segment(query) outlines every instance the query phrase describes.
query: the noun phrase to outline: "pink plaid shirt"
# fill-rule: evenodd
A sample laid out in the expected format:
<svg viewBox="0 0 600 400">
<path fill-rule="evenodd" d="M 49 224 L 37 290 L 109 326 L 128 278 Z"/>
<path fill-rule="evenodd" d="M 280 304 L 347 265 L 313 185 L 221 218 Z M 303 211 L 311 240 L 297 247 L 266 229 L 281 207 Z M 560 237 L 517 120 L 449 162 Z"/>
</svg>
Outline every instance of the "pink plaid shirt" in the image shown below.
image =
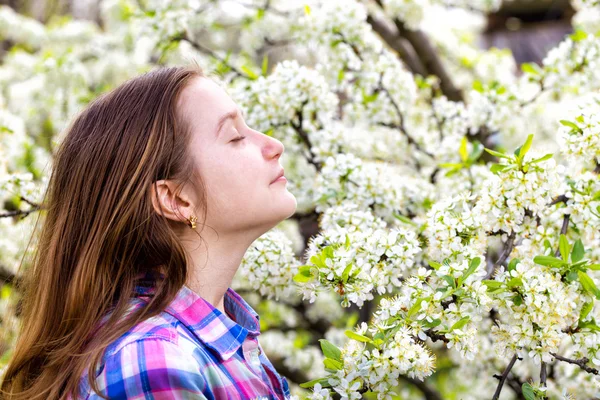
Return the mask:
<svg viewBox="0 0 600 400">
<path fill-rule="evenodd" d="M 287 380 L 278 374 L 263 352 L 258 340 L 260 333 L 259 316 L 231 287 L 227 290 L 224 301 L 225 315 L 186 286 L 184 286 L 169 306 L 160 314 L 136 325 L 108 348 L 96 376 L 101 392 L 111 399 L 154 399 L 158 400 L 211 399 L 289 399 L 290 395 Z M 148 286 L 136 286 L 137 298 L 132 298 L 130 312 L 146 304 L 145 298 L 152 295 L 153 289 Z M 80 396 L 84 399 L 100 399 L 97 393 L 92 393 L 85 374 L 81 379 Z"/>
</svg>

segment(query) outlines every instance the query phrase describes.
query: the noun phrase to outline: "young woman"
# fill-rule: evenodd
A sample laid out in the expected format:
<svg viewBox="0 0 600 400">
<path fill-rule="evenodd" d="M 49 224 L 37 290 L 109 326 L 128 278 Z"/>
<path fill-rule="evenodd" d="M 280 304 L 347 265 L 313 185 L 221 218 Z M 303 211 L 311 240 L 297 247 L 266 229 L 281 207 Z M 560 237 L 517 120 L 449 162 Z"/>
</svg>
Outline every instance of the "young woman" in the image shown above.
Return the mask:
<svg viewBox="0 0 600 400">
<path fill-rule="evenodd" d="M 94 101 L 74 119 L 56 153 L 48 189 L 43 204 L 45 216 L 32 265 L 26 270 L 23 285 L 22 329 L 2 384 L 2 399 L 289 399 L 289 386 L 265 356 L 259 343 L 259 318 L 252 308 L 229 286 L 249 245 L 256 239 L 296 211 L 296 198 L 288 191 L 279 158 L 285 149 L 281 142 L 247 126 L 239 109 L 222 87 L 196 66 L 161 68 L 134 78 Z"/>
</svg>

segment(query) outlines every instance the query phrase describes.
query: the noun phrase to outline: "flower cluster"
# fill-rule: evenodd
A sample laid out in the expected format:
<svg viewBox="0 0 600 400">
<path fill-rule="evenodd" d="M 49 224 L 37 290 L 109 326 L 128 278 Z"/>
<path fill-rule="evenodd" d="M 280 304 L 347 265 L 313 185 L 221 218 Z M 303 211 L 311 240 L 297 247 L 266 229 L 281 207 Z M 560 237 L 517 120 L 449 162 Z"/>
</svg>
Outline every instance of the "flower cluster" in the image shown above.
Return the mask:
<svg viewBox="0 0 600 400">
<path fill-rule="evenodd" d="M 487 236 L 482 228 L 481 214 L 474 211 L 470 203 L 475 199 L 475 195 L 470 195 L 465 198 L 449 198 L 441 200 L 434 204 L 428 214 L 427 225 L 425 232 L 428 242 L 427 250 L 429 258 L 434 260 L 453 259 L 460 260 L 467 258 L 481 257 L 485 253 L 487 242 Z"/>
<path fill-rule="evenodd" d="M 497 353 L 504 357 L 513 353 L 526 354 L 538 363 L 551 361 L 551 352 L 556 352 L 565 335 L 564 330 L 576 323 L 579 317 L 577 310 L 580 300 L 580 288 L 578 280 L 568 285 L 564 283 L 561 276 L 556 270 L 535 264 L 532 260 L 512 261 L 507 269 L 501 268 L 490 285 L 495 292 L 495 306 L 501 316 L 497 326 L 492 326 L 492 334 L 495 340 L 494 345 Z"/>
<path fill-rule="evenodd" d="M 590 99 L 586 105 L 581 107 L 580 112 L 573 116 L 572 120 L 563 120 L 557 139 L 563 153 L 572 162 L 579 159 L 583 165 L 596 164 L 600 164 L 600 97 L 596 96 Z"/>
<path fill-rule="evenodd" d="M 535 217 L 549 212 L 548 204 L 552 201 L 560 186 L 560 180 L 555 161 L 548 155 L 544 156 L 531 154 L 526 155 L 527 150 L 525 145 L 520 150 L 520 155 L 498 155 L 507 162 L 498 165 L 493 170 L 498 174 L 489 178 L 485 183 L 480 197 L 474 209 L 475 213 L 485 216 L 482 225 L 486 231 L 499 232 L 519 232 L 523 230 L 522 226 L 526 219 L 535 219 Z"/>
<path fill-rule="evenodd" d="M 239 273 L 241 277 L 246 279 L 251 289 L 256 290 L 262 295 L 268 298 L 273 298 L 277 299 L 288 296 L 295 289 L 289 285 L 292 280 L 293 276 L 297 273 L 298 265 L 292 249 L 292 242 L 283 232 L 273 229 L 256 240 L 247 251 L 241 263 Z"/>
<path fill-rule="evenodd" d="M 284 124 L 298 124 L 302 121 L 301 127 L 308 132 L 312 132 L 316 130 L 326 121 L 332 118 L 337 104 L 337 99 L 323 78 L 315 71 L 299 64 L 296 60 L 285 60 L 277 65 L 268 77 L 262 76 L 252 82 L 249 88 L 242 84 L 233 88 L 231 94 L 240 104 L 244 106 L 247 113 L 247 123 L 259 130 L 264 130 Z"/>
<path fill-rule="evenodd" d="M 388 220 L 394 211 L 386 206 L 390 204 L 398 204 L 398 209 L 403 202 L 404 185 L 402 181 L 402 176 L 394 166 L 386 163 L 364 161 L 350 153 L 340 153 L 327 158 L 317 178 L 315 195 L 316 211 L 320 212 L 328 207 L 338 205 L 344 202 L 352 202 L 362 209 L 371 208 L 377 216 Z"/>
<path fill-rule="evenodd" d="M 346 202 L 326 210 L 322 218 L 322 232 L 311 239 L 307 248 L 305 257 L 311 264 L 300 268 L 299 278 L 303 285 L 304 296 L 314 301 L 318 287 L 324 285 L 334 288 L 342 297 L 342 304 L 346 306 L 351 302 L 361 306 L 365 300 L 373 299 L 372 290 L 382 293 L 390 292 L 395 287 L 401 286 L 401 276 L 413 266 L 415 257 L 421 251 L 415 232 L 402 228 L 385 229 L 385 222 L 368 212 L 359 211 L 359 207 L 353 203 Z"/>
<path fill-rule="evenodd" d="M 44 25 L 36 20 L 31 18 L 27 18 L 15 12 L 10 6 L 0 5 L 0 39 L 7 40 L 33 47 L 40 47 L 47 38 L 46 33 L 46 29 Z"/>
<path fill-rule="evenodd" d="M 480 0 L 476 1 L 468 0 L 384 0 L 383 2 L 386 13 L 393 18 L 397 18 L 405 24 L 408 29 L 414 30 L 419 29 L 426 13 L 433 6 L 455 7 L 460 8 L 467 8 L 484 12 L 493 12 L 499 8 L 501 4 L 501 0 Z"/>
</svg>

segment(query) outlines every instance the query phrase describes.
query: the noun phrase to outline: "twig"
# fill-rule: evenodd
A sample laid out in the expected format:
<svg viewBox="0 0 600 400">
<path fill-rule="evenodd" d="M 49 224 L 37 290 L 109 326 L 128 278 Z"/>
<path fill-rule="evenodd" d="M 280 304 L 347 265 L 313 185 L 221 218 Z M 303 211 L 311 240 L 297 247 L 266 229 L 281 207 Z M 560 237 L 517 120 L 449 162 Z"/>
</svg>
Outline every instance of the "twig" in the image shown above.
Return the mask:
<svg viewBox="0 0 600 400">
<path fill-rule="evenodd" d="M 514 242 L 516 237 L 516 232 L 512 231 L 504 245 L 501 255 L 488 273 L 484 279 L 489 279 L 500 266 L 504 264 L 507 259 L 512 251 L 514 246 Z"/>
<path fill-rule="evenodd" d="M 40 207 L 34 207 L 28 210 L 19 210 L 9 211 L 2 213 L 0 213 L 0 218 L 5 218 L 18 216 L 22 216 L 24 217 L 28 215 L 41 209 Z"/>
<path fill-rule="evenodd" d="M 447 343 L 449 342 L 449 338 L 448 340 L 445 335 L 439 334 L 435 332 L 431 329 L 430 329 L 425 332 L 425 334 L 434 342 L 441 341 L 445 343 Z"/>
<path fill-rule="evenodd" d="M 409 143 L 413 145 L 416 149 L 434 159 L 436 158 L 432 154 L 421 148 L 421 147 L 408 133 L 405 126 L 404 121 L 404 116 L 398 105 L 388 90 L 384 87 L 382 83 L 383 73 L 381 73 L 379 79 L 378 85 L 375 91 L 381 91 L 385 93 L 393 107 L 399 119 L 399 124 L 391 124 L 379 123 L 381 125 L 389 127 L 393 127 L 400 130 L 406 137 Z"/>
<path fill-rule="evenodd" d="M 542 361 L 541 363 L 540 376 L 540 386 L 542 387 L 546 387 L 547 373 L 547 367 L 546 363 Z"/>
<path fill-rule="evenodd" d="M 570 218 L 570 214 L 564 214 L 562 227 L 561 228 L 560 234 L 566 235 L 568 229 Z M 561 256 L 560 251 L 560 245 L 559 247 L 555 252 L 554 256 L 557 257 Z"/>
<path fill-rule="evenodd" d="M 17 281 L 18 277 L 5 266 L 1 265 L 0 266 L 0 282 L 3 283 L 12 283 Z"/>
<path fill-rule="evenodd" d="M 552 202 L 548 204 L 548 206 L 557 205 L 555 204 L 561 203 L 561 202 L 566 204 L 567 200 L 568 202 L 568 197 L 565 195 L 563 194 L 556 197 L 556 198 L 552 200 Z"/>
<path fill-rule="evenodd" d="M 400 375 L 399 378 L 415 386 L 419 390 L 420 390 L 423 395 L 425 400 L 442 400 L 441 394 L 434 389 L 429 386 L 424 382 L 417 379 L 408 377 L 404 375 Z"/>
<path fill-rule="evenodd" d="M 290 121 L 290 124 L 304 143 L 309 152 L 309 156 L 306 160 L 315 167 L 317 171 L 320 171 L 323 165 L 315 160 L 316 156 L 312 151 L 312 144 L 309 138 L 307 133 L 302 126 L 303 124 L 303 115 L 302 110 L 304 106 L 309 100 L 305 100 L 300 109 L 297 113 L 298 119 L 297 125 Z"/>
<path fill-rule="evenodd" d="M 566 362 L 572 364 L 577 365 L 582 369 L 589 373 L 597 375 L 599 375 L 599 371 L 595 368 L 589 367 L 586 365 L 589 361 L 588 357 L 584 357 L 580 359 L 575 360 L 567 358 L 551 352 L 550 354 L 553 356 L 558 360 Z"/>
<path fill-rule="evenodd" d="M 493 396 L 492 400 L 497 400 L 499 397 L 503 386 L 509 374 L 517 359 L 517 354 L 515 353 L 511 359 L 509 363 L 502 374 L 499 378 L 500 380 L 498 384 L 497 388 Z M 498 377 L 496 374 L 495 377 Z"/>
<path fill-rule="evenodd" d="M 204 54 L 206 54 L 220 61 L 233 71 L 237 77 L 241 77 L 243 78 L 250 79 L 249 76 L 228 63 L 224 58 L 218 55 L 212 50 L 191 39 L 188 34 L 188 32 L 184 32 L 179 36 L 172 39 L 175 40 L 184 40 L 188 42 L 194 49 Z"/>
</svg>

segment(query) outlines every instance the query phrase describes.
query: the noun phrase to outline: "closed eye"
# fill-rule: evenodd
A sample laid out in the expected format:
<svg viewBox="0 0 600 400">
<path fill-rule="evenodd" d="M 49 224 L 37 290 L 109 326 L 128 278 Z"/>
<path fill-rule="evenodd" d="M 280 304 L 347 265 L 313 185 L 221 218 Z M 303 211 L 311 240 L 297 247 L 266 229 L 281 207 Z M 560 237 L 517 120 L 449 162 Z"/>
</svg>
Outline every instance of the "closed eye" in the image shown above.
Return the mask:
<svg viewBox="0 0 600 400">
<path fill-rule="evenodd" d="M 242 140 L 246 138 L 246 136 L 242 136 L 240 137 L 239 137 L 235 139 L 231 140 L 231 142 L 237 142 Z"/>
</svg>

